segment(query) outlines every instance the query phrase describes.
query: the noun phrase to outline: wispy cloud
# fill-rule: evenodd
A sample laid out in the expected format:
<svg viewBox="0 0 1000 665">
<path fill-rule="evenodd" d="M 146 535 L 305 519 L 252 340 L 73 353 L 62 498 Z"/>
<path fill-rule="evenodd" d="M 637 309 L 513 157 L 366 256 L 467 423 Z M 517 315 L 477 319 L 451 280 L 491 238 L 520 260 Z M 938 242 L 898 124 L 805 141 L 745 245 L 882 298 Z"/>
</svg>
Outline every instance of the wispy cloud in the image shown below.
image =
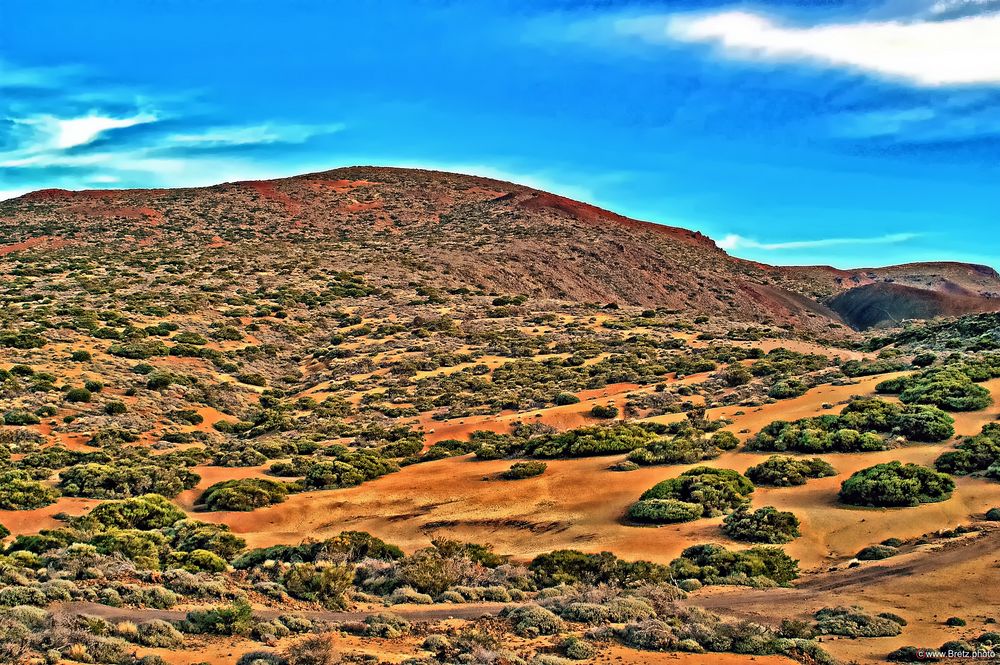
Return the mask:
<svg viewBox="0 0 1000 665">
<path fill-rule="evenodd" d="M 929 9 L 929 15 L 933 17 L 942 18 L 951 18 L 982 13 L 1000 9 L 1000 0 L 939 0 L 933 3 Z"/>
<path fill-rule="evenodd" d="M 66 118 L 43 114 L 21 118 L 9 118 L 12 148 L 0 153 L 0 167 L 11 168 L 51 165 L 82 165 L 101 160 L 96 155 L 76 153 L 74 149 L 90 145 L 106 132 L 156 122 L 158 116 L 149 112 L 141 112 L 127 117 L 112 117 L 95 111 L 83 116 Z"/>
<path fill-rule="evenodd" d="M 272 120 L 225 124 L 198 110 L 202 102 L 179 93 L 148 93 L 89 78 L 84 70 L 74 67 L 45 68 L 16 66 L 0 59 L 0 161 L 0 199 L 14 197 L 39 187 L 164 186 L 190 186 L 211 184 L 225 180 L 286 176 L 311 167 L 325 167 L 308 159 L 288 168 L 262 162 L 260 150 L 282 150 L 284 146 L 303 146 L 320 137 L 344 131 L 345 125 L 331 122 L 307 123 Z"/>
<path fill-rule="evenodd" d="M 80 74 L 82 68 L 70 65 L 51 67 L 25 67 L 0 58 L 0 89 L 21 88 L 50 88 L 59 86 L 68 79 Z"/>
<path fill-rule="evenodd" d="M 725 236 L 717 243 L 719 247 L 728 251 L 734 251 L 742 249 L 752 249 L 770 251 L 794 250 L 846 246 L 879 245 L 904 243 L 919 238 L 921 234 L 913 233 L 897 233 L 880 236 L 861 238 L 831 238 L 770 243 L 761 242 L 735 234 L 729 234 Z"/>
<path fill-rule="evenodd" d="M 63 150 L 89 144 L 109 130 L 120 129 L 155 122 L 158 117 L 152 113 L 145 112 L 129 117 L 110 117 L 93 112 L 85 116 L 72 118 L 59 118 L 49 115 L 18 120 L 14 121 L 36 129 L 41 134 L 36 143 L 37 149 L 50 149 Z"/>
<path fill-rule="evenodd" d="M 166 141 L 171 144 L 215 147 L 287 143 L 302 143 L 316 136 L 335 133 L 346 129 L 342 123 L 318 124 L 288 124 L 266 123 L 246 126 L 232 126 L 207 128 L 198 132 L 172 134 L 166 137 Z"/>
<path fill-rule="evenodd" d="M 761 14 L 741 11 L 727 11 L 709 14 L 638 18 L 615 21 L 615 30 L 620 34 L 655 42 L 699 42 L 717 45 L 727 57 L 747 59 L 810 61 L 903 80 L 922 86 L 938 86 L 972 84 L 1000 84 L 1000 14 L 978 12 L 956 18 L 850 22 L 803 25 L 787 24 Z"/>
</svg>

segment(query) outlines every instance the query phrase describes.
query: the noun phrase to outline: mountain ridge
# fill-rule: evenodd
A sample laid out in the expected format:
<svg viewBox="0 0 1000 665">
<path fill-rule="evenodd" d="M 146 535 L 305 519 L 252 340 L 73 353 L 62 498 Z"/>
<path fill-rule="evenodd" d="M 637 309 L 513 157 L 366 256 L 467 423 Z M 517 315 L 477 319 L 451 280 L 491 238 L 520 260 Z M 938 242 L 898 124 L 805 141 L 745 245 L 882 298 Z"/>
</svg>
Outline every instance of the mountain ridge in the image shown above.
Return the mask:
<svg viewBox="0 0 1000 665">
<path fill-rule="evenodd" d="M 815 332 L 896 324 L 904 319 L 1000 310 L 1000 275 L 989 266 L 943 261 L 846 270 L 825 266 L 774 266 L 730 256 L 705 234 L 680 227 L 633 219 L 593 205 L 526 186 L 484 177 L 425 170 L 360 165 L 271 180 L 236 181 L 202 188 L 95 190 L 39 190 L 0 203 L 0 243 L 9 251 L 56 249 L 68 246 L 109 247 L 133 240 L 138 248 L 196 242 L 208 251 L 234 244 L 298 244 L 306 254 L 319 250 L 340 253 L 354 269 L 406 270 L 406 264 L 421 264 L 420 277 L 446 286 L 471 284 L 530 295 L 587 302 L 666 307 L 753 323 L 769 323 Z M 864 288 L 879 284 L 892 284 L 905 288 Z"/>
</svg>

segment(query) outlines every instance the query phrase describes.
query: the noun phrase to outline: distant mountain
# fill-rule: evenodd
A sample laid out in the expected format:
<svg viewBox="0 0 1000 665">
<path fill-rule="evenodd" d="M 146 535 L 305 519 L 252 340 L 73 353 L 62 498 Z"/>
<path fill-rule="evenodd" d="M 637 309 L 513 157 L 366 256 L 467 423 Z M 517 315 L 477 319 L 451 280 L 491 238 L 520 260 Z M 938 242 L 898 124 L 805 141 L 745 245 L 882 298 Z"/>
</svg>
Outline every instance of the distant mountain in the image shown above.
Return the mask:
<svg viewBox="0 0 1000 665">
<path fill-rule="evenodd" d="M 338 255 L 346 270 L 383 271 L 452 288 L 466 287 L 584 302 L 658 306 L 750 323 L 772 323 L 819 333 L 894 324 L 904 319 L 1000 310 L 1000 276 L 989 267 L 955 263 L 920 263 L 843 271 L 829 267 L 775 267 L 731 257 L 700 232 L 631 219 L 578 201 L 507 182 L 452 173 L 376 167 L 353 167 L 277 180 L 228 183 L 207 188 L 91 191 L 42 190 L 0 203 L 0 254 L 31 248 L 56 251 L 67 245 L 126 251 L 131 247 L 183 247 L 211 253 L 235 244 L 265 252 L 278 245 L 297 247 L 304 262 L 317 253 Z"/>
</svg>

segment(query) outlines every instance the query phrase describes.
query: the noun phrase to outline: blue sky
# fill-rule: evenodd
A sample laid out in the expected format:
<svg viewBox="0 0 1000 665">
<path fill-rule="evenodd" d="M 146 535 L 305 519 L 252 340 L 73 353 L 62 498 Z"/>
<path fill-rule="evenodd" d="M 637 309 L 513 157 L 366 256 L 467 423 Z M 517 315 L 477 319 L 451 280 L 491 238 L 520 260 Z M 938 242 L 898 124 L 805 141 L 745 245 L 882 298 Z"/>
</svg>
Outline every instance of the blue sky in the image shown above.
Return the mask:
<svg viewBox="0 0 1000 665">
<path fill-rule="evenodd" d="M 83 188 L 185 186 L 301 173 L 354 164 L 420 166 L 497 176 L 580 198 L 635 217 L 701 230 L 737 256 L 778 264 L 826 264 L 853 267 L 938 259 L 1000 265 L 1000 0 L 830 0 L 757 2 L 564 0 L 472 0 L 224 2 L 217 0 L 5 0 L 0 6 L 0 199 L 45 187 Z"/>
</svg>

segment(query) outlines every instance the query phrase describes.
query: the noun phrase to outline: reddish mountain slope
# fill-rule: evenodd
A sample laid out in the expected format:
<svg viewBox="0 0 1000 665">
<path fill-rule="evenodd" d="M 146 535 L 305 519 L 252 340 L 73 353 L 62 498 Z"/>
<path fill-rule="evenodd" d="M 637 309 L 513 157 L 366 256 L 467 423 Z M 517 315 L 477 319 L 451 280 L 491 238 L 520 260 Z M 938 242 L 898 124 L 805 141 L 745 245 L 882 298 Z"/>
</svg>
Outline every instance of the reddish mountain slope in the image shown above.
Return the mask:
<svg viewBox="0 0 1000 665">
<path fill-rule="evenodd" d="M 341 255 L 345 269 L 400 273 L 442 288 L 466 287 L 588 302 L 659 306 L 747 322 L 772 323 L 817 332 L 879 324 L 910 316 L 929 316 L 995 309 L 993 298 L 1000 293 L 1000 277 L 991 268 L 947 263 L 918 264 L 846 271 L 826 267 L 780 268 L 732 258 L 699 232 L 629 219 L 594 206 L 519 185 L 478 177 L 427 171 L 369 167 L 355 167 L 265 182 L 239 182 L 198 189 L 85 191 L 43 190 L 0 204 L 0 245 L 14 251 L 38 244 L 40 249 L 56 249 L 61 245 L 118 251 L 133 244 L 146 247 L 197 246 L 219 252 L 232 242 L 257 246 L 264 252 L 277 243 L 297 246 L 305 260 L 316 251 Z"/>
</svg>

